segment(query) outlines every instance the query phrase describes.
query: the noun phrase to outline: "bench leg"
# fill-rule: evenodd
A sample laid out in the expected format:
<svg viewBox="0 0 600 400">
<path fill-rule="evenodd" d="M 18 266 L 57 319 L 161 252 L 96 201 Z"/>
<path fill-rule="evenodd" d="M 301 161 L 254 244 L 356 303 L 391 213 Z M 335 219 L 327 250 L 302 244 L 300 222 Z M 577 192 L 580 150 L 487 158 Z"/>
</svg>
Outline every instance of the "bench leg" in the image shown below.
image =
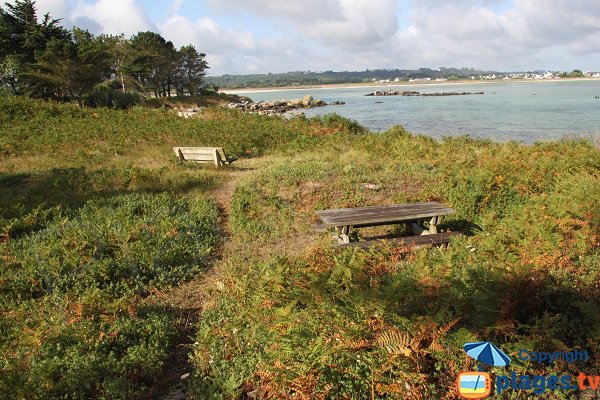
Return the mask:
<svg viewBox="0 0 600 400">
<path fill-rule="evenodd" d="M 341 227 L 336 227 L 337 237 L 338 244 L 345 244 L 350 243 L 350 236 L 349 236 L 353 229 L 353 226 L 345 226 Z"/>
<path fill-rule="evenodd" d="M 223 162 L 219 153 L 217 149 L 215 149 L 214 152 L 213 156 L 215 165 L 218 168 L 223 165 Z"/>
</svg>

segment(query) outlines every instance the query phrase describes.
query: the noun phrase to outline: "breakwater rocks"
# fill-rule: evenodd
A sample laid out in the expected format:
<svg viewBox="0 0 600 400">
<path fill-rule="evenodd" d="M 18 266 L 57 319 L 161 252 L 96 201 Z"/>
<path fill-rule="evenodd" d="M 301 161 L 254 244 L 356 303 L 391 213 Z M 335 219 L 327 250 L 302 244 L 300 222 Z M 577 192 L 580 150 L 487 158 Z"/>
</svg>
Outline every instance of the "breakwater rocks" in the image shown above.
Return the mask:
<svg viewBox="0 0 600 400">
<path fill-rule="evenodd" d="M 315 99 L 311 96 L 305 96 L 304 98 L 291 100 L 283 100 L 265 101 L 256 103 L 251 101 L 245 101 L 238 103 L 230 103 L 224 106 L 231 109 L 238 109 L 243 111 L 269 115 L 283 114 L 283 113 L 297 109 L 320 107 L 331 105 L 341 105 L 346 103 L 337 101 L 328 104 L 321 100 Z"/>
<path fill-rule="evenodd" d="M 379 90 L 365 95 L 366 96 L 419 96 L 423 97 L 438 96 L 450 96 L 473 95 L 481 95 L 485 92 L 443 92 L 427 93 L 423 93 L 416 91 L 397 91 L 392 90 L 382 91 Z"/>
</svg>

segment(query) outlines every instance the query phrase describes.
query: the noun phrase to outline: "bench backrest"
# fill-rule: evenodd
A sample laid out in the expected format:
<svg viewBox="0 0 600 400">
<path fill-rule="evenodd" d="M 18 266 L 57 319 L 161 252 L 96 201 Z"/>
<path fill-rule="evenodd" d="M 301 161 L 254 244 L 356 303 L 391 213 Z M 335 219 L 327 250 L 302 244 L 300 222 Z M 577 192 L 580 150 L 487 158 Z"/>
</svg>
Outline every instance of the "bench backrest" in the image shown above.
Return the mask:
<svg viewBox="0 0 600 400">
<path fill-rule="evenodd" d="M 181 161 L 205 162 L 208 163 L 213 162 L 218 167 L 224 164 L 224 162 L 227 158 L 222 147 L 172 147 L 177 157 Z"/>
</svg>

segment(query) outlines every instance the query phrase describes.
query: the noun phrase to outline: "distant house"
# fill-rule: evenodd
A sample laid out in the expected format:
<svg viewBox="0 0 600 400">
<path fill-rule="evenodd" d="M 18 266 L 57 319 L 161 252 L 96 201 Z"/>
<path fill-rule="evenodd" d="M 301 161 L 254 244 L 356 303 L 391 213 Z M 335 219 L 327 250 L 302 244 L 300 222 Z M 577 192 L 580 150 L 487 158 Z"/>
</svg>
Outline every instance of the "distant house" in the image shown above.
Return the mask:
<svg viewBox="0 0 600 400">
<path fill-rule="evenodd" d="M 431 78 L 427 77 L 429 78 L 413 78 L 409 79 L 409 82 L 430 82 L 431 80 Z"/>
</svg>

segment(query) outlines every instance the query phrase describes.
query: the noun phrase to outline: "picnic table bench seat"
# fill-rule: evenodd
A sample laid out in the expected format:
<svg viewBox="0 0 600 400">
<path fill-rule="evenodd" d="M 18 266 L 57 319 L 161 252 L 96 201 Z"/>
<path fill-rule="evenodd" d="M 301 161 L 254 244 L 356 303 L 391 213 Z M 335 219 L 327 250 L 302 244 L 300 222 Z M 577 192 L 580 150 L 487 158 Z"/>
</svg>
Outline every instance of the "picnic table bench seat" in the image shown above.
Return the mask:
<svg viewBox="0 0 600 400">
<path fill-rule="evenodd" d="M 451 238 L 461 234 L 457 232 L 444 232 L 435 234 L 427 235 L 394 238 L 375 240 L 371 240 L 338 244 L 337 246 L 341 248 L 347 248 L 351 247 L 362 248 L 367 248 L 378 243 L 388 243 L 396 246 L 411 247 L 418 249 L 435 245 L 443 245 L 449 243 Z"/>
<path fill-rule="evenodd" d="M 316 211 L 320 219 L 322 228 L 335 228 L 337 235 L 338 245 L 342 247 L 366 247 L 374 242 L 351 242 L 350 233 L 356 228 L 398 224 L 407 224 L 412 230 L 415 236 L 399 238 L 396 240 L 409 246 L 422 246 L 447 243 L 455 233 L 438 233 L 438 226 L 446 215 L 453 214 L 454 210 L 436 202 L 420 202 L 422 203 L 403 204 L 350 208 L 333 209 Z"/>
<path fill-rule="evenodd" d="M 172 147 L 179 161 L 188 161 L 202 163 L 213 163 L 217 167 L 225 165 L 229 165 L 234 162 L 238 158 L 228 157 L 222 147 Z"/>
</svg>

